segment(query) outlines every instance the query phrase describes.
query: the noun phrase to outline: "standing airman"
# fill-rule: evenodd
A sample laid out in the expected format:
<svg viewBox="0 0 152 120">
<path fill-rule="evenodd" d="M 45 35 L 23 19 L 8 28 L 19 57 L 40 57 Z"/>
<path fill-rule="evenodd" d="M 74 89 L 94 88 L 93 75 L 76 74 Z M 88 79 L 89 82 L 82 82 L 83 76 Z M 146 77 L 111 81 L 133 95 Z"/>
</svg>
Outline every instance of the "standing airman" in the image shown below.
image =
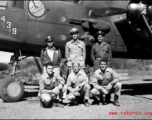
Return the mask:
<svg viewBox="0 0 152 120">
<path fill-rule="evenodd" d="M 80 65 L 81 69 L 84 69 L 85 68 L 85 64 L 86 52 L 85 43 L 77 38 L 79 37 L 79 32 L 77 28 L 73 28 L 70 30 L 70 34 L 72 35 L 72 40 L 66 43 L 65 50 L 65 54 L 66 58 L 68 61 L 67 65 L 68 65 L 69 68 L 72 69 L 72 66 L 73 60 L 77 60 L 77 61 Z M 70 71 L 71 74 L 71 70 Z"/>
<path fill-rule="evenodd" d="M 91 59 L 94 65 L 94 71 L 96 71 L 99 67 L 100 64 L 99 63 L 100 59 L 104 59 L 102 58 L 107 59 L 108 59 L 108 63 L 109 62 L 112 56 L 111 48 L 109 44 L 103 41 L 105 35 L 104 32 L 100 31 L 98 31 L 97 34 L 97 38 L 98 42 L 92 46 L 91 53 Z"/>
<path fill-rule="evenodd" d="M 45 66 L 48 62 L 52 62 L 54 66 L 54 72 L 59 75 L 60 75 L 60 68 L 62 65 L 61 61 L 62 57 L 61 59 L 61 54 L 60 49 L 55 48 L 54 43 L 54 38 L 52 36 L 48 36 L 46 40 L 44 41 L 47 43 L 47 47 L 41 50 L 41 56 L 40 56 L 42 64 L 43 64 L 43 72 L 47 71 L 46 70 L 46 66 Z"/>
</svg>

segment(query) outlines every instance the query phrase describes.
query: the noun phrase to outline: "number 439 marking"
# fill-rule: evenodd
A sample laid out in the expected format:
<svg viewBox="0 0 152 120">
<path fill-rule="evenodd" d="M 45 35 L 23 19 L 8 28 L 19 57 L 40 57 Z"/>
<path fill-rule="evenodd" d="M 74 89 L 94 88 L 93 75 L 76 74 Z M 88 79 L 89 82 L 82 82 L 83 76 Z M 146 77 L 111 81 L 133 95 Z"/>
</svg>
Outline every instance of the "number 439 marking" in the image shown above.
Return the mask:
<svg viewBox="0 0 152 120">
<path fill-rule="evenodd" d="M 11 22 L 6 22 L 6 27 L 7 29 L 11 29 L 12 33 L 13 34 L 17 34 L 17 28 L 11 28 L 11 24 L 12 26 Z M 2 16 L 1 19 L 4 23 L 6 20 L 5 16 Z"/>
</svg>

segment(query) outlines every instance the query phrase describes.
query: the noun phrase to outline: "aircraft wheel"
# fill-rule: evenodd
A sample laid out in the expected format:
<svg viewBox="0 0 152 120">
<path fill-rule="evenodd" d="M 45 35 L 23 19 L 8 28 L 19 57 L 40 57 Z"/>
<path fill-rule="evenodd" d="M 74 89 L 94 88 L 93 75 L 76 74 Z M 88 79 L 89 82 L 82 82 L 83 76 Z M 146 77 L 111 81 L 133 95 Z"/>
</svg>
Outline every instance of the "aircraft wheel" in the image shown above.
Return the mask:
<svg viewBox="0 0 152 120">
<path fill-rule="evenodd" d="M 0 88 L 1 89 L 3 82 L 4 84 L 4 79 L 0 79 Z M 0 89 L 0 97 L 1 99 L 1 96 L 2 92 L 1 94 L 2 91 Z"/>
<path fill-rule="evenodd" d="M 6 102 L 15 102 L 19 101 L 22 97 L 24 93 L 24 86 L 22 82 L 20 81 L 16 81 L 14 77 L 10 77 L 5 79 L 4 80 L 4 81 L 1 86 L 0 89 L 0 94 L 2 95 L 0 95 L 2 99 Z"/>
</svg>

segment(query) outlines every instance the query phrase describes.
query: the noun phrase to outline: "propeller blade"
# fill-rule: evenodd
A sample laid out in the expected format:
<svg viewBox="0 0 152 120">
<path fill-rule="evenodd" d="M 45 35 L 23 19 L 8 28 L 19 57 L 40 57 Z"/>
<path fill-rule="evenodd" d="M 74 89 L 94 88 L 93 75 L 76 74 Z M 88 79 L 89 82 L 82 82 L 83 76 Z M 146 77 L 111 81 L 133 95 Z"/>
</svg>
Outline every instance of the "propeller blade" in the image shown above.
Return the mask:
<svg viewBox="0 0 152 120">
<path fill-rule="evenodd" d="M 114 15 L 126 13 L 127 11 L 127 9 L 118 8 L 110 7 L 106 7 L 108 8 L 103 8 L 91 10 L 89 13 L 89 16 L 94 17 L 105 17 Z"/>
</svg>

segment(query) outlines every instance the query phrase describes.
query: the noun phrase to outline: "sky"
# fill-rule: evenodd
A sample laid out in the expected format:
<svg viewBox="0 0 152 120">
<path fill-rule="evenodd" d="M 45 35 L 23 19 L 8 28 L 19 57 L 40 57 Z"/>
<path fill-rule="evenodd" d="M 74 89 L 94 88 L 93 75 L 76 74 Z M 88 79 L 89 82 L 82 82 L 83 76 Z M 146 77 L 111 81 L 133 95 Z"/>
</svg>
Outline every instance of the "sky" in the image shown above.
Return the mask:
<svg viewBox="0 0 152 120">
<path fill-rule="evenodd" d="M 13 53 L 4 52 L 0 51 L 0 63 L 9 63 L 11 55 L 13 55 Z"/>
<path fill-rule="evenodd" d="M 6 2 L 8 1 L 0 1 L 0 5 L 6 5 Z"/>
</svg>

